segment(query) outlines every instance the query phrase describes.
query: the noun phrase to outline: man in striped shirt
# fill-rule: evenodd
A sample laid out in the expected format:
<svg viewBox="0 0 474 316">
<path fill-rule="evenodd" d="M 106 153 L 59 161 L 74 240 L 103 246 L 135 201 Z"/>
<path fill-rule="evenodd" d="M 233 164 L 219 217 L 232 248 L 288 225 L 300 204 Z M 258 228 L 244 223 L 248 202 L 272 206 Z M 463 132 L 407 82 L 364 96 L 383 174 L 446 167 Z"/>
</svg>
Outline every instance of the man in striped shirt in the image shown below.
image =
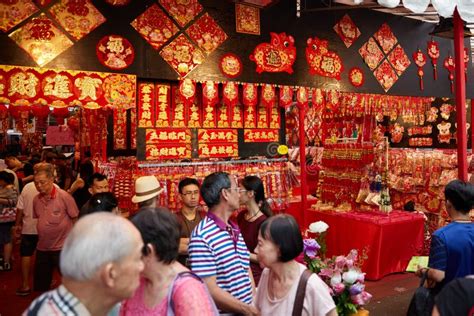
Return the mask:
<svg viewBox="0 0 474 316">
<path fill-rule="evenodd" d="M 204 180 L 200 189 L 202 197 L 209 209 L 207 216 L 199 223 L 192 233 L 188 250 L 191 270 L 204 280 L 218 308 L 223 312 L 250 315 L 259 315 L 258 311 L 252 304 L 255 288 L 250 268 L 250 255 L 242 236 L 237 225 L 228 219 L 239 206 L 240 189 L 235 178 L 224 172 L 217 172 L 207 176 Z"/>
</svg>

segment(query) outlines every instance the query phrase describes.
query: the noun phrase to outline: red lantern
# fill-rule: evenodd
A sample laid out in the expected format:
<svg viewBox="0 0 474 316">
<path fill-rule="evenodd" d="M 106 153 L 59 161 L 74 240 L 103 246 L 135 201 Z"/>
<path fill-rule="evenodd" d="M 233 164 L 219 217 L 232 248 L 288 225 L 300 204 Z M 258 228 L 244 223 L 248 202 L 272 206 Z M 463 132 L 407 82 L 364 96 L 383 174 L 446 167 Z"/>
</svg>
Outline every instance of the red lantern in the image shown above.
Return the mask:
<svg viewBox="0 0 474 316">
<path fill-rule="evenodd" d="M 60 108 L 54 108 L 52 114 L 55 117 L 58 124 L 59 125 L 63 125 L 64 123 L 65 118 L 69 115 L 69 111 L 67 107 L 64 107 Z"/>
<path fill-rule="evenodd" d="M 67 124 L 72 131 L 77 132 L 79 129 L 79 120 L 77 116 L 73 116 L 68 119 Z"/>
</svg>

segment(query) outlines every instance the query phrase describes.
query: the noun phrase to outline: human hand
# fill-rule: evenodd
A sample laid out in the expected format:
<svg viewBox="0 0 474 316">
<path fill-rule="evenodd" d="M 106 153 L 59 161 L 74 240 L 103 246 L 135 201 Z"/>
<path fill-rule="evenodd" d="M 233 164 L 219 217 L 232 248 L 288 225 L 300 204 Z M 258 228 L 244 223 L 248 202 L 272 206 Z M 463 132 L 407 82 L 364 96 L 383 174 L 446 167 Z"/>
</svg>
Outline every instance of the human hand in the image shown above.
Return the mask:
<svg viewBox="0 0 474 316">
<path fill-rule="evenodd" d="M 429 269 L 425 267 L 421 267 L 419 264 L 417 267 L 417 271 L 415 273 L 416 276 L 421 277 L 422 277 L 422 275 Z"/>
<path fill-rule="evenodd" d="M 257 316 L 260 315 L 260 312 L 255 306 L 249 305 L 246 306 L 246 310 L 244 314 L 244 315 L 248 315 L 255 316 L 253 315 Z"/>
</svg>

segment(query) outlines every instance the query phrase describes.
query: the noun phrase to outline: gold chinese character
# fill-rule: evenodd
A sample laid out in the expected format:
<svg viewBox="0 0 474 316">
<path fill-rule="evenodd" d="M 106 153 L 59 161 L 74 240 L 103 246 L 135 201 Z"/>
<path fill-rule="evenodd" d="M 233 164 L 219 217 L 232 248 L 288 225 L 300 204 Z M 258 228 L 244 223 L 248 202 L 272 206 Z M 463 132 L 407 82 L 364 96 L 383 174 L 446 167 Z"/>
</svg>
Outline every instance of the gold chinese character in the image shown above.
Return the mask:
<svg viewBox="0 0 474 316">
<path fill-rule="evenodd" d="M 38 82 L 38 78 L 30 73 L 26 73 L 20 72 L 10 77 L 9 97 L 10 96 L 16 93 L 29 97 L 33 97 L 37 94 L 36 90 L 36 86 Z"/>
<path fill-rule="evenodd" d="M 81 96 L 80 94 L 79 100 L 83 100 L 89 97 L 93 100 L 97 100 L 97 88 L 102 84 L 102 80 L 97 78 L 88 77 L 84 77 L 82 78 L 77 78 L 74 83 L 77 88 L 81 91 Z"/>
</svg>

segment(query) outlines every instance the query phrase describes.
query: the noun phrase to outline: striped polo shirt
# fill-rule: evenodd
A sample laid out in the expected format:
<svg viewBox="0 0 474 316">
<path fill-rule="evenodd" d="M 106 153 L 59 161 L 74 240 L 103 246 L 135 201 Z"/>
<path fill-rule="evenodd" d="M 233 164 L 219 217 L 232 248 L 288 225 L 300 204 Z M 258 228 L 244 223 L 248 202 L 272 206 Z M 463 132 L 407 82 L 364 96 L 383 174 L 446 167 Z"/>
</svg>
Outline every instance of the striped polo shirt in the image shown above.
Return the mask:
<svg viewBox="0 0 474 316">
<path fill-rule="evenodd" d="M 190 266 L 192 271 L 202 278 L 216 276 L 217 285 L 241 301 L 248 304 L 252 303 L 252 287 L 249 272 L 250 254 L 237 225 L 230 221 L 228 226 L 212 212 L 208 212 L 207 216 L 196 226 L 192 233 L 188 249 Z"/>
</svg>

